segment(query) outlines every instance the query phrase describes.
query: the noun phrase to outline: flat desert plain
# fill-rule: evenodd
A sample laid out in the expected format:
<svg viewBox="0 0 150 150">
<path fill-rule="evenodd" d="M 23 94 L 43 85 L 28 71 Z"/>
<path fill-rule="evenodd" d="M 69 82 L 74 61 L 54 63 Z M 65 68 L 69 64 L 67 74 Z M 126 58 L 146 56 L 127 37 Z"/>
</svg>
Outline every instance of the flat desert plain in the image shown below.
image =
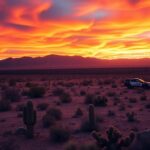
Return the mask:
<svg viewBox="0 0 150 150">
<path fill-rule="evenodd" d="M 138 133 L 150 129 L 150 90 L 141 88 L 137 88 L 129 89 L 124 86 L 124 81 L 129 78 L 133 78 L 137 77 L 150 82 L 150 75 L 145 73 L 145 74 L 136 76 L 135 74 L 129 74 L 83 75 L 1 75 L 0 80 L 0 150 L 77 150 L 75 149 L 84 150 L 88 150 L 105 149 L 103 148 L 98 148 L 96 141 L 93 137 L 89 128 L 89 106 L 92 106 L 95 115 L 96 129 L 92 129 L 99 133 L 107 139 L 106 131 L 111 127 L 112 127 L 120 131 L 122 137 L 128 136 L 131 132 Z M 28 101 L 32 101 L 33 106 L 36 113 L 36 121 L 34 120 L 32 124 L 34 129 L 33 136 L 35 137 L 29 138 L 26 134 L 26 126 L 23 120 L 24 116 L 23 111 Z"/>
</svg>

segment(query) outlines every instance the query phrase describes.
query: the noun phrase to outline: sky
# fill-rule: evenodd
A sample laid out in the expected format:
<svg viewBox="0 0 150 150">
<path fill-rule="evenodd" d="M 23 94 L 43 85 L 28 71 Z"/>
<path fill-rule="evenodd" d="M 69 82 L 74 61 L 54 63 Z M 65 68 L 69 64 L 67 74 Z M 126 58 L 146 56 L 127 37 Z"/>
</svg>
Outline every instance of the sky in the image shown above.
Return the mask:
<svg viewBox="0 0 150 150">
<path fill-rule="evenodd" d="M 34 57 L 43 56 L 51 54 L 62 55 L 68 55 L 70 56 L 77 55 L 85 57 L 94 57 L 102 59 L 135 58 L 150 58 L 150 0 L 0 0 L 0 59 L 4 59 L 10 57 L 16 57 L 30 56 Z"/>
</svg>

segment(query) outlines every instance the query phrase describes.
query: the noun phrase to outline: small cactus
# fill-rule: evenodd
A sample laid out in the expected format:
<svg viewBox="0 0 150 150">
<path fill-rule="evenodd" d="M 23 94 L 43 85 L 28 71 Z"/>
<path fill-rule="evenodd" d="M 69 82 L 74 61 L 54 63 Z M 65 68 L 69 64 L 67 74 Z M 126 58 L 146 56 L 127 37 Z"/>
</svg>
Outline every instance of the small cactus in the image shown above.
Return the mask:
<svg viewBox="0 0 150 150">
<path fill-rule="evenodd" d="M 90 104 L 89 107 L 89 125 L 91 130 L 95 130 L 96 126 L 96 121 L 95 116 L 94 105 Z"/>
<path fill-rule="evenodd" d="M 107 139 L 100 136 L 102 135 L 97 133 L 98 132 L 93 131 L 92 135 L 97 142 L 97 145 L 101 148 L 106 148 L 106 150 L 122 150 L 123 147 L 129 147 L 130 145 L 133 141 L 135 137 L 134 133 L 130 133 L 129 137 L 123 138 L 122 137 L 122 136 L 118 130 L 113 128 L 112 126 L 111 129 L 110 127 L 106 133 L 107 133 Z"/>
<path fill-rule="evenodd" d="M 34 136 L 34 126 L 36 123 L 36 112 L 33 107 L 33 103 L 30 101 L 29 100 L 24 108 L 23 113 L 23 121 L 27 128 L 27 137 L 29 138 L 33 138 Z"/>
</svg>

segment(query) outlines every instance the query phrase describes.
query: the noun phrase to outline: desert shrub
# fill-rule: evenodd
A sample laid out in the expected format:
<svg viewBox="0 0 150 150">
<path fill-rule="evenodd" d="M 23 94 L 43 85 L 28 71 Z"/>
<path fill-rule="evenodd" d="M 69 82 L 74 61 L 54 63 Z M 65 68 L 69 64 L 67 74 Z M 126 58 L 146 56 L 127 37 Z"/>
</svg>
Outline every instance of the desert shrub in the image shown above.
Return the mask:
<svg viewBox="0 0 150 150">
<path fill-rule="evenodd" d="M 23 113 L 21 112 L 22 113 L 18 113 L 17 116 L 18 118 L 22 118 L 23 117 Z"/>
<path fill-rule="evenodd" d="M 111 110 L 108 111 L 108 116 L 111 116 L 109 117 L 114 116 L 115 116 L 115 112 Z"/>
<path fill-rule="evenodd" d="M 64 86 L 68 88 L 70 88 L 74 86 L 74 83 L 72 82 L 68 82 L 70 83 L 65 83 L 65 85 Z"/>
<path fill-rule="evenodd" d="M 87 94 L 85 97 L 84 103 L 87 104 L 92 104 L 95 98 L 96 97 L 92 94 Z"/>
<path fill-rule="evenodd" d="M 28 96 L 31 98 L 40 98 L 44 96 L 45 92 L 46 92 L 44 87 L 34 86 L 36 87 L 32 87 L 29 89 Z"/>
<path fill-rule="evenodd" d="M 115 106 L 119 104 L 120 103 L 120 99 L 118 97 L 114 97 L 113 100 L 113 105 L 115 105 Z"/>
<path fill-rule="evenodd" d="M 42 123 L 44 128 L 47 128 L 55 124 L 56 119 L 50 115 L 46 114 L 45 114 L 42 119 Z"/>
<path fill-rule="evenodd" d="M 54 96 L 60 96 L 64 93 L 64 89 L 60 88 L 57 88 L 52 91 L 52 92 Z"/>
<path fill-rule="evenodd" d="M 60 95 L 60 101 L 63 103 L 68 103 L 72 101 L 72 99 L 70 95 L 71 94 L 66 93 L 62 93 L 64 94 Z"/>
<path fill-rule="evenodd" d="M 107 96 L 112 97 L 116 97 L 116 93 L 114 92 L 109 92 L 108 91 Z"/>
<path fill-rule="evenodd" d="M 75 112 L 74 117 L 79 117 L 83 115 L 83 110 L 82 112 L 81 108 L 77 108 L 77 110 Z"/>
<path fill-rule="evenodd" d="M 29 88 L 37 86 L 37 84 L 30 82 L 28 82 L 24 85 Z"/>
<path fill-rule="evenodd" d="M 134 112 L 129 112 L 126 114 L 128 122 L 132 122 L 136 121 L 135 114 Z"/>
<path fill-rule="evenodd" d="M 91 144 L 84 144 L 80 146 L 79 150 L 99 150 L 98 146 L 95 144 L 89 143 Z"/>
<path fill-rule="evenodd" d="M 1 120 L 0 118 L 0 123 L 5 122 L 6 122 L 6 118 L 2 118 Z"/>
<path fill-rule="evenodd" d="M 4 137 L 8 137 L 13 135 L 13 134 L 12 130 L 6 130 L 8 131 L 4 131 L 2 135 Z"/>
<path fill-rule="evenodd" d="M 70 142 L 65 145 L 65 150 L 99 150 L 99 149 L 96 144 L 90 143 L 83 144 L 79 144 L 72 142 Z"/>
<path fill-rule="evenodd" d="M 140 97 L 141 102 L 142 101 L 146 101 L 147 99 L 146 95 L 144 95 Z"/>
<path fill-rule="evenodd" d="M 146 109 L 150 109 L 150 103 L 149 103 L 145 105 L 145 107 Z"/>
<path fill-rule="evenodd" d="M 87 93 L 83 90 L 80 91 L 80 96 L 85 96 L 86 94 Z"/>
<path fill-rule="evenodd" d="M 119 111 L 125 111 L 126 108 L 124 104 L 120 104 L 119 107 Z"/>
<path fill-rule="evenodd" d="M 16 111 L 23 111 L 25 106 L 24 104 L 18 104 L 16 107 Z"/>
<path fill-rule="evenodd" d="M 20 148 L 19 147 L 13 139 L 7 139 L 6 141 L 0 142 L 0 150 L 19 150 Z"/>
<path fill-rule="evenodd" d="M 107 98 L 103 96 L 96 95 L 92 94 L 88 94 L 87 96 L 86 94 L 85 101 L 84 99 L 85 104 L 93 104 L 95 106 L 106 106 L 107 104 Z"/>
<path fill-rule="evenodd" d="M 97 117 L 96 115 L 96 122 L 99 123 L 100 123 L 104 122 L 104 118 L 103 117 L 98 115 Z"/>
<path fill-rule="evenodd" d="M 91 129 L 90 124 L 88 120 L 84 120 L 81 124 L 81 131 L 84 132 L 91 132 Z"/>
<path fill-rule="evenodd" d="M 103 84 L 108 85 L 113 83 L 114 82 L 110 79 L 108 79 L 104 81 Z"/>
<path fill-rule="evenodd" d="M 138 132 L 140 130 L 136 127 L 134 127 L 130 129 L 134 132 Z"/>
<path fill-rule="evenodd" d="M 16 82 L 17 83 L 15 79 L 10 79 L 8 83 L 9 86 L 16 86 Z"/>
<path fill-rule="evenodd" d="M 60 109 L 56 108 L 50 108 L 47 112 L 47 114 L 52 116 L 53 117 L 57 120 L 61 120 L 62 118 L 62 113 Z"/>
<path fill-rule="evenodd" d="M 129 102 L 132 103 L 136 103 L 137 101 L 137 99 L 135 98 L 129 98 Z"/>
<path fill-rule="evenodd" d="M 69 142 L 65 145 L 64 150 L 78 150 L 78 147 L 76 143 L 72 142 Z"/>
<path fill-rule="evenodd" d="M 20 100 L 20 98 L 21 98 L 19 89 L 13 88 L 8 88 L 4 90 L 2 94 L 2 98 L 6 100 L 8 100 L 12 102 L 15 102 Z"/>
<path fill-rule="evenodd" d="M 0 112 L 8 111 L 11 110 L 11 106 L 10 101 L 6 100 L 0 100 Z"/>
<path fill-rule="evenodd" d="M 69 130 L 61 126 L 55 126 L 51 128 L 50 131 L 50 138 L 52 142 L 57 143 L 61 143 L 65 142 L 69 140 L 70 136 L 71 135 Z"/>
<path fill-rule="evenodd" d="M 28 90 L 23 89 L 21 93 L 22 96 L 28 96 Z"/>
<path fill-rule="evenodd" d="M 116 84 L 112 84 L 112 88 L 117 88 L 117 85 Z"/>
<path fill-rule="evenodd" d="M 59 106 L 63 103 L 60 102 L 60 100 L 56 100 L 58 101 L 55 101 L 55 103 L 58 107 Z"/>
<path fill-rule="evenodd" d="M 94 105 L 97 106 L 107 106 L 107 98 L 103 96 L 104 97 L 98 96 L 96 96 L 93 102 Z"/>
<path fill-rule="evenodd" d="M 83 80 L 81 84 L 84 86 L 88 86 L 92 85 L 92 80 Z"/>
<path fill-rule="evenodd" d="M 50 108 L 43 117 L 42 119 L 43 125 L 43 127 L 47 128 L 47 127 L 51 126 L 56 122 L 54 121 L 61 120 L 62 116 L 62 112 L 57 108 Z"/>
<path fill-rule="evenodd" d="M 38 110 L 43 111 L 47 109 L 49 105 L 48 103 L 43 103 L 45 102 L 38 104 L 37 107 Z"/>
</svg>

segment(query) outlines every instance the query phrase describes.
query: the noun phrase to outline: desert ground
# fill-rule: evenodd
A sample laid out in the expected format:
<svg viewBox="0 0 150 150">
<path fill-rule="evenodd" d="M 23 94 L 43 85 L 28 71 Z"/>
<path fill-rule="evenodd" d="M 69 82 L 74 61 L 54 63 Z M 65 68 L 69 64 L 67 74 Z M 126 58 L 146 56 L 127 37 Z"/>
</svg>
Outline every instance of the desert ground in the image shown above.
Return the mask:
<svg viewBox="0 0 150 150">
<path fill-rule="evenodd" d="M 103 136 L 106 137 L 106 131 L 109 127 L 113 127 L 119 130 L 124 138 L 132 132 L 137 133 L 150 129 L 150 90 L 139 88 L 129 89 L 124 86 L 124 81 L 128 78 L 137 77 L 145 80 L 150 81 L 150 74 L 142 74 L 144 75 L 126 74 L 86 75 L 14 75 L 1 75 L 0 80 L 0 150 L 77 150 L 99 150 L 96 141 L 91 134 L 92 131 L 87 127 L 89 114 L 89 105 L 94 106 L 96 125 L 95 130 Z M 23 121 L 23 110 L 29 100 L 32 101 L 36 115 L 36 121 L 34 125 L 34 137 L 29 139 L 26 135 L 26 126 Z M 97 102 L 92 102 L 97 98 Z M 3 102 L 7 102 L 7 104 L 3 104 Z M 51 110 L 51 113 L 47 113 Z"/>
</svg>

